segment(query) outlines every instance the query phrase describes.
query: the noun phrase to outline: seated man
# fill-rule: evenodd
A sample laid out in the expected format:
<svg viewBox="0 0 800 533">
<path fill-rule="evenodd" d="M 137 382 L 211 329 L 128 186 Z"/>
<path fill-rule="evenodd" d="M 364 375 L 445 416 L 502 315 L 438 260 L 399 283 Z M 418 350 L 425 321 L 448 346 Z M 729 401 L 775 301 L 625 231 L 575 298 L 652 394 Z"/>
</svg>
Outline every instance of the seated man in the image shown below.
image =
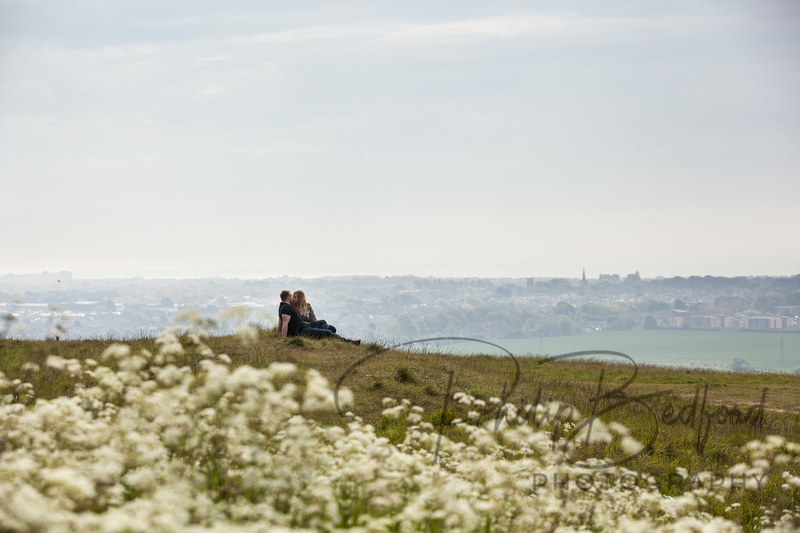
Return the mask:
<svg viewBox="0 0 800 533">
<path fill-rule="evenodd" d="M 279 306 L 279 318 L 278 327 L 283 339 L 289 335 L 301 335 L 316 338 L 335 338 L 358 345 L 360 344 L 360 340 L 354 340 L 346 339 L 337 335 L 328 329 L 315 328 L 309 326 L 304 323 L 300 314 L 291 304 L 293 296 L 290 291 L 285 290 L 280 293 L 281 302 Z"/>
</svg>

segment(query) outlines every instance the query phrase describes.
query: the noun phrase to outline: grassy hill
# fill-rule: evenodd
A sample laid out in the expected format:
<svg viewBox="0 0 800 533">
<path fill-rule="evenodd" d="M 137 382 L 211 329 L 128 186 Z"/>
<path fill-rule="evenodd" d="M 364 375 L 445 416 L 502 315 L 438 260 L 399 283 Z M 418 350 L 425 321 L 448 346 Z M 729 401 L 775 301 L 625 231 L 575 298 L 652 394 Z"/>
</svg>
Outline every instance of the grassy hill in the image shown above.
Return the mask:
<svg viewBox="0 0 800 533">
<path fill-rule="evenodd" d="M 485 355 L 461 356 L 437 353 L 397 351 L 375 343 L 356 346 L 336 341 L 299 338 L 281 339 L 274 330 L 262 330 L 247 342 L 237 336 L 204 338 L 199 345 L 190 334 L 179 338 L 183 350 L 173 363 L 197 371 L 208 350 L 229 356 L 231 369 L 246 366 L 262 369 L 274 363 L 291 363 L 301 370 L 317 369 L 332 385 L 340 384 L 354 393 L 354 404 L 346 409 L 375 428 L 376 434 L 399 446 L 406 439 L 409 424 L 405 420 L 386 416 L 384 398 L 404 399 L 421 408 L 421 418 L 454 442 L 469 442 L 470 429 L 506 416 L 500 406 L 513 403 L 520 410 L 516 420 L 549 427 L 554 437 L 571 439 L 569 424 L 540 424 L 542 411 L 525 410 L 525 406 L 569 404 L 585 417 L 596 412 L 606 424 L 618 422 L 630 429 L 632 438 L 649 446 L 638 456 L 602 443 L 588 443 L 577 450 L 578 461 L 591 457 L 606 457 L 657 480 L 661 494 L 680 495 L 691 489 L 692 476 L 707 471 L 726 477 L 729 467 L 750 460 L 746 444 L 775 434 L 793 442 L 800 442 L 800 376 L 781 374 L 740 374 L 640 366 L 635 375 L 631 365 L 578 361 L 550 361 L 532 357 L 516 358 Z M 62 370 L 71 359 L 84 369 L 116 343 L 109 341 L 24 341 L 0 339 L 0 370 L 12 384 L 6 400 L 33 406 L 36 400 L 74 395 L 77 388 L 92 387 L 98 378 Z M 782 480 L 773 478 L 763 491 L 732 491 L 725 500 L 708 502 L 709 513 L 731 518 L 731 505 L 737 503 L 733 518 L 748 529 L 756 529 L 767 499 L 778 513 L 794 505 L 783 496 Z M 143 338 L 126 342 L 132 352 L 159 353 L 163 348 L 155 339 Z M 313 415 L 320 424 L 346 427 L 354 417 L 331 412 Z M 61 359 L 61 372 L 52 363 L 52 355 Z M 456 393 L 465 393 L 468 402 L 454 399 Z M 305 386 L 303 380 L 296 380 L 300 390 Z M 790 466 L 798 476 L 798 464 Z"/>
</svg>

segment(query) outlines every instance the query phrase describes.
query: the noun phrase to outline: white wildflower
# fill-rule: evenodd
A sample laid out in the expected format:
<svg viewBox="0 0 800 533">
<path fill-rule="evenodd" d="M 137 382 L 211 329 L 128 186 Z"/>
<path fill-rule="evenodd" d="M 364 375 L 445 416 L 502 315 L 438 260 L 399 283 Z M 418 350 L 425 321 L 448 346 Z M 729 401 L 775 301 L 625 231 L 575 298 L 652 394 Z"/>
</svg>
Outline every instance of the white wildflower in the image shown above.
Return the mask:
<svg viewBox="0 0 800 533">
<path fill-rule="evenodd" d="M 184 350 L 178 338 L 172 332 L 165 331 L 158 336 L 155 341 L 159 346 L 159 350 L 158 355 L 165 361 L 169 361 L 178 356 L 183 354 Z"/>
<path fill-rule="evenodd" d="M 383 407 L 387 408 L 396 406 L 397 404 L 396 400 L 394 398 L 386 397 L 382 399 L 382 403 Z"/>
<path fill-rule="evenodd" d="M 50 486 L 49 492 L 52 494 L 56 491 L 61 492 L 65 496 L 76 503 L 83 504 L 93 499 L 96 494 L 94 483 L 85 477 L 79 472 L 67 467 L 61 467 L 53 469 L 44 469 L 39 475 L 46 484 Z"/>
<path fill-rule="evenodd" d="M 782 446 L 787 441 L 784 437 L 776 435 L 768 435 L 765 440 L 766 445 L 771 449 L 776 449 Z"/>
<path fill-rule="evenodd" d="M 59 356 L 51 355 L 47 357 L 45 364 L 49 367 L 59 371 L 65 372 L 71 375 L 77 375 L 81 370 L 81 363 L 76 359 L 65 359 Z"/>
<path fill-rule="evenodd" d="M 517 416 L 517 411 L 516 406 L 510 403 L 506 403 L 502 408 L 502 412 L 504 413 L 506 420 L 510 423 L 516 422 Z"/>
<path fill-rule="evenodd" d="M 237 330 L 236 335 L 240 342 L 245 345 L 249 345 L 254 343 L 258 341 L 259 336 L 259 332 L 257 328 L 253 326 L 240 326 Z"/>
<path fill-rule="evenodd" d="M 630 435 L 630 431 L 627 427 L 620 423 L 615 421 L 613 421 L 608 424 L 608 428 L 611 432 L 621 436 L 625 436 Z"/>
<path fill-rule="evenodd" d="M 174 317 L 174 322 L 179 323 L 184 323 L 188 324 L 197 325 L 201 324 L 203 321 L 202 315 L 195 310 L 189 309 L 183 309 L 178 311 Z"/>
<path fill-rule="evenodd" d="M 269 365 L 267 369 L 273 379 L 278 380 L 286 379 L 292 375 L 297 371 L 297 367 L 292 363 L 284 363 L 276 362 Z"/>
<path fill-rule="evenodd" d="M 728 469 L 728 473 L 734 476 L 742 475 L 747 473 L 749 468 L 747 464 L 743 463 L 738 463 Z"/>
<path fill-rule="evenodd" d="M 234 306 L 223 309 L 219 314 L 220 319 L 225 320 L 232 320 L 238 322 L 245 320 L 251 314 L 252 310 L 249 306 Z"/>
<path fill-rule="evenodd" d="M 390 408 L 384 409 L 381 414 L 384 417 L 392 419 L 396 419 L 402 416 L 407 410 L 405 406 L 401 404 Z"/>
<path fill-rule="evenodd" d="M 35 373 L 39 371 L 40 367 L 37 363 L 28 361 L 22 365 L 21 364 L 20 370 L 30 373 Z"/>
<path fill-rule="evenodd" d="M 131 351 L 129 346 L 124 344 L 118 343 L 113 343 L 106 348 L 101 355 L 101 360 L 106 361 L 110 359 L 115 360 L 121 359 L 128 356 Z"/>
<path fill-rule="evenodd" d="M 471 405 L 474 399 L 473 397 L 467 394 L 463 394 L 458 400 L 458 403 L 462 405 L 469 406 Z"/>
<path fill-rule="evenodd" d="M 792 475 L 788 472 L 784 471 L 782 475 L 783 480 L 787 483 L 795 486 L 796 487 L 800 487 L 800 477 Z"/>
<path fill-rule="evenodd" d="M 307 372 L 306 377 L 307 381 L 302 408 L 304 412 L 335 412 L 338 404 L 339 409 L 353 405 L 353 397 L 349 389 L 340 388 L 335 399 L 334 392 L 330 388 L 327 379 L 322 376 L 317 370 L 312 369 Z"/>
<path fill-rule="evenodd" d="M 583 444 L 596 443 L 609 443 L 613 441 L 613 436 L 604 422 L 598 418 L 591 419 L 588 419 L 582 422 L 575 441 Z"/>
<path fill-rule="evenodd" d="M 624 452 L 629 455 L 633 455 L 637 454 L 642 451 L 645 447 L 642 443 L 631 437 L 626 435 L 622 438 L 621 445 Z"/>
</svg>

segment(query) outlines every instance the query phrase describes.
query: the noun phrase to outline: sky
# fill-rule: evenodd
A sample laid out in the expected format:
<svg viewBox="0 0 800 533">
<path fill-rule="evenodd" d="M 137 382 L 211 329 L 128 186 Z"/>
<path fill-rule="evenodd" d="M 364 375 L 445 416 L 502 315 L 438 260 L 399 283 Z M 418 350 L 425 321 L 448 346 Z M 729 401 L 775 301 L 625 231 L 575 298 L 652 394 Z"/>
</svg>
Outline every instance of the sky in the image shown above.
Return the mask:
<svg viewBox="0 0 800 533">
<path fill-rule="evenodd" d="M 0 0 L 0 274 L 71 271 L 75 278 L 144 278 L 370 275 L 558 277 L 640 272 L 642 277 L 705 275 L 792 275 L 800 273 L 800 7 L 796 0 L 459 2 L 114 0 Z"/>
</svg>

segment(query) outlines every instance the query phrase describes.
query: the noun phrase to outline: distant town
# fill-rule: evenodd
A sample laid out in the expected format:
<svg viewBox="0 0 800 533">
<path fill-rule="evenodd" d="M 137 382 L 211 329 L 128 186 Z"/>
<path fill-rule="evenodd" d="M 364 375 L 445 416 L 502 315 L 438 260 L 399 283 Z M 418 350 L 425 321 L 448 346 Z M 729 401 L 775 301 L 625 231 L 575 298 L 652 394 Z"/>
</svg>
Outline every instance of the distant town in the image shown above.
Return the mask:
<svg viewBox="0 0 800 533">
<path fill-rule="evenodd" d="M 589 280 L 584 273 L 575 278 L 443 278 L 404 276 L 345 276 L 309 279 L 286 277 L 248 280 L 221 278 L 181 279 L 76 279 L 71 272 L 0 275 L 0 337 L 26 339 L 83 339 L 88 338 L 117 339 L 152 336 L 176 323 L 181 311 L 194 310 L 207 320 L 215 335 L 230 333 L 243 324 L 274 327 L 279 293 L 282 289 L 303 289 L 319 318 L 324 318 L 349 336 L 372 340 L 409 340 L 420 336 L 457 335 L 491 339 L 576 335 L 597 331 L 635 329 L 726 329 L 800 332 L 800 275 L 785 277 L 724 277 L 702 276 L 642 279 L 638 272 L 626 275 L 604 274 Z M 236 314 L 223 311 L 238 307 Z"/>
</svg>

